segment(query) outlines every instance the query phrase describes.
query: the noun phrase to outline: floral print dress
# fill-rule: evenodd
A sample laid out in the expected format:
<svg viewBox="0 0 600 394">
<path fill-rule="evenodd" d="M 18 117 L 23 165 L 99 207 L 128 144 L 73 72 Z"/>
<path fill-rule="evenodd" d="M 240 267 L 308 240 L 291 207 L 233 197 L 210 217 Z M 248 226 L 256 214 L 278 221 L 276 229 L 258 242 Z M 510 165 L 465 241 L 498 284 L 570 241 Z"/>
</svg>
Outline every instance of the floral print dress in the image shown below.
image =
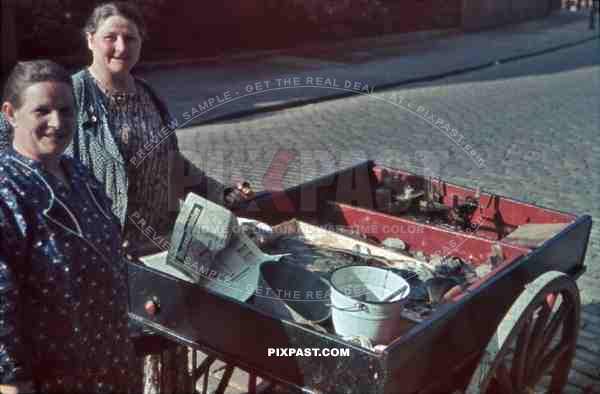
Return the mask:
<svg viewBox="0 0 600 394">
<path fill-rule="evenodd" d="M 126 216 L 123 225 L 123 239 L 133 247 L 138 248 L 142 245 L 150 245 L 151 249 L 145 248 L 145 254 L 163 251 L 161 247 L 173 228 L 178 211 L 169 209 L 171 195 L 169 173 L 169 162 L 179 154 L 177 140 L 174 132 L 165 126 L 161 112 L 146 85 L 137 81 L 135 93 L 131 94 L 112 95 L 103 90 L 100 83 L 91 77 L 102 107 L 103 115 L 126 168 L 127 196 Z M 184 346 L 174 346 L 158 355 L 147 356 L 144 362 L 144 394 L 156 394 L 162 391 L 169 392 L 193 392 L 193 383 L 186 367 L 191 357 L 192 350 Z"/>
<path fill-rule="evenodd" d="M 141 84 L 137 84 L 135 94 L 111 95 L 105 93 L 104 100 L 110 129 L 126 164 L 128 183 L 128 197 L 127 216 L 124 226 L 124 239 L 133 245 L 141 243 L 156 243 L 156 239 L 167 234 L 172 230 L 177 213 L 169 208 L 169 162 L 179 152 L 175 133 L 164 127 L 160 114 L 150 94 Z"/>
<path fill-rule="evenodd" d="M 31 382 L 39 393 L 87 393 L 138 392 L 141 385 L 141 372 L 137 364 L 128 327 L 127 304 L 128 297 L 127 266 L 121 255 L 120 224 L 110 209 L 110 204 L 102 187 L 81 164 L 65 156 L 61 162 L 69 182 L 68 186 L 45 170 L 41 164 L 10 149 L 0 154 L 0 290 L 0 383 Z"/>
</svg>

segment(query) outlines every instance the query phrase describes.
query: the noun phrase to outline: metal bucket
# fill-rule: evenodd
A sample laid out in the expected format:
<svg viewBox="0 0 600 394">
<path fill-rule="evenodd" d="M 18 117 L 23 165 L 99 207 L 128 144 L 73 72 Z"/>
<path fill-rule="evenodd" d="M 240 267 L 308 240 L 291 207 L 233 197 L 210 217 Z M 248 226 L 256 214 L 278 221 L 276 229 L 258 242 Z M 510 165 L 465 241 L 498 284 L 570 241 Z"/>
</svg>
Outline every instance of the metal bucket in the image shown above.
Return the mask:
<svg viewBox="0 0 600 394">
<path fill-rule="evenodd" d="M 410 292 L 410 285 L 401 276 L 389 270 L 368 266 L 346 266 L 333 271 L 330 278 L 331 288 L 331 301 L 333 325 L 337 334 L 344 336 L 362 336 L 368 338 L 375 344 L 387 344 L 402 333 L 403 328 L 401 314 L 404 305 Z"/>
<path fill-rule="evenodd" d="M 329 298 L 330 288 L 328 283 L 318 275 L 294 264 L 283 261 L 277 262 L 265 262 L 260 267 L 259 285 L 255 292 L 254 304 L 264 311 L 279 318 L 293 321 L 304 324 L 320 323 L 328 319 L 331 315 L 331 309 L 329 305 Z"/>
</svg>

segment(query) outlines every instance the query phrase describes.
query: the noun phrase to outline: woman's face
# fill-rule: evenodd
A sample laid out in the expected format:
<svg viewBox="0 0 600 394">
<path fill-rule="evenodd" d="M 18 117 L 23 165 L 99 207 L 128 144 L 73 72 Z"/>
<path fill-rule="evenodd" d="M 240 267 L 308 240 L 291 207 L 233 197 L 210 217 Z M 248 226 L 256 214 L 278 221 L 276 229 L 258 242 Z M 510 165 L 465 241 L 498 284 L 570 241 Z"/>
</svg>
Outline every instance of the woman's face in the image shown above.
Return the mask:
<svg viewBox="0 0 600 394">
<path fill-rule="evenodd" d="M 111 16 L 100 23 L 96 31 L 87 35 L 88 43 L 88 47 L 91 51 L 93 56 L 93 63 L 98 67 L 110 74 L 119 75 L 128 74 L 138 61 L 140 54 L 142 42 L 141 36 L 135 23 L 121 16 Z"/>
<path fill-rule="evenodd" d="M 14 129 L 13 147 L 20 153 L 35 160 L 42 161 L 59 157 L 71 142 L 75 128 L 75 103 L 71 86 L 62 82 L 38 82 L 27 87 L 20 96 L 21 107 L 15 108 L 11 103 L 5 102 L 1 108 Z"/>
</svg>

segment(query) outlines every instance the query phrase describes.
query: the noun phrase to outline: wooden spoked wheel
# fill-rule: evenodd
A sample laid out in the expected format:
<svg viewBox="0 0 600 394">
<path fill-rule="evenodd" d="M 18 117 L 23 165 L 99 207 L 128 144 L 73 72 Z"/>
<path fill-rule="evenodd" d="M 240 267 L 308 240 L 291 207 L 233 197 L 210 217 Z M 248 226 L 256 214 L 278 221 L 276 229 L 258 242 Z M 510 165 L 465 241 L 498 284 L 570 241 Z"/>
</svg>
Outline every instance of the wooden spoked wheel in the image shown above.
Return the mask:
<svg viewBox="0 0 600 394">
<path fill-rule="evenodd" d="M 553 393 L 560 394 L 566 384 L 577 341 L 580 315 L 580 301 L 578 289 L 574 281 L 565 274 L 558 272 L 549 272 L 542 275 L 528 285 L 514 303 L 498 327 L 496 332 L 488 344 L 466 390 L 468 394 L 492 393 L 511 394 Z"/>
</svg>

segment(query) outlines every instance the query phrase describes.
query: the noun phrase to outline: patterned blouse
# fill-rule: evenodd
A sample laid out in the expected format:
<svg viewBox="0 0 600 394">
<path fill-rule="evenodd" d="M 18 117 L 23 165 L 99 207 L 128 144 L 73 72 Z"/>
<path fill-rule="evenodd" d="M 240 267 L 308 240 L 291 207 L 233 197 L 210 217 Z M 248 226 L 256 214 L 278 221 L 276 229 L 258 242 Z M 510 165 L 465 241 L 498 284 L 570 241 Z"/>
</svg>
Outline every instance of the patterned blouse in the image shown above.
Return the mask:
<svg viewBox="0 0 600 394">
<path fill-rule="evenodd" d="M 11 143 L 10 139 L 11 139 L 12 128 L 2 113 L 0 111 L 0 152 L 10 147 Z"/>
<path fill-rule="evenodd" d="M 33 382 L 37 391 L 45 393 L 100 393 L 129 391 L 132 382 L 141 382 L 128 329 L 127 302 L 127 265 L 121 257 L 120 224 L 110 210 L 110 204 L 101 186 L 81 164 L 70 158 L 63 157 L 62 164 L 69 180 L 68 186 L 44 169 L 42 165 L 10 149 L 0 154 L 0 321 L 0 383 Z"/>
<path fill-rule="evenodd" d="M 137 82 L 135 94 L 117 95 L 104 94 L 103 98 L 110 129 L 117 144 L 126 166 L 128 182 L 128 193 L 127 219 L 124 225 L 124 239 L 135 245 L 141 243 L 151 243 L 153 238 L 167 234 L 172 230 L 176 217 L 176 212 L 169 210 L 169 155 L 178 152 L 177 141 L 173 132 L 165 138 L 169 131 L 165 127 L 151 95 L 143 85 Z"/>
</svg>

